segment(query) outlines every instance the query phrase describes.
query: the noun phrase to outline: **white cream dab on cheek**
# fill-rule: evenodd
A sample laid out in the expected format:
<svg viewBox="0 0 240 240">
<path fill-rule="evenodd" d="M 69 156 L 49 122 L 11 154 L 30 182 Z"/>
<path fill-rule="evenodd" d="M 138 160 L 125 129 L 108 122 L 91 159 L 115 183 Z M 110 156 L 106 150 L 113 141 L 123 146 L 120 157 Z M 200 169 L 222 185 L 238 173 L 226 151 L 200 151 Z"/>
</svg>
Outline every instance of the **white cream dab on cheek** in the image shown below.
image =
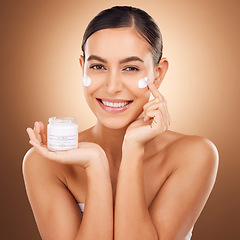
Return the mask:
<svg viewBox="0 0 240 240">
<path fill-rule="evenodd" d="M 84 74 L 83 81 L 83 85 L 87 87 L 90 86 L 91 82 L 91 81 L 90 77 Z"/>
<path fill-rule="evenodd" d="M 145 77 L 141 79 L 140 79 L 138 83 L 138 87 L 141 89 L 147 87 L 147 79 L 149 78 Z"/>
</svg>

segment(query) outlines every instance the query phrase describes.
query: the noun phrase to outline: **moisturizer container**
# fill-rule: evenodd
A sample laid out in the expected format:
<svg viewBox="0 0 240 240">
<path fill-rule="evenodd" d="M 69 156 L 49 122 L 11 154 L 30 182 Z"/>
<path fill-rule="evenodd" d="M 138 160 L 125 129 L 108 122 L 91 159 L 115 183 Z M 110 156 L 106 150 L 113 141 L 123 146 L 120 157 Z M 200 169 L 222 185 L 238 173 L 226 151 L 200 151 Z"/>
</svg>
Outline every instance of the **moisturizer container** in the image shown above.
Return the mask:
<svg viewBox="0 0 240 240">
<path fill-rule="evenodd" d="M 67 150 L 71 149 L 78 148 L 78 126 L 76 122 L 76 118 L 70 117 L 52 117 L 50 118 L 49 119 L 49 123 L 47 127 L 47 143 L 48 149 L 52 151 L 63 150 Z"/>
</svg>

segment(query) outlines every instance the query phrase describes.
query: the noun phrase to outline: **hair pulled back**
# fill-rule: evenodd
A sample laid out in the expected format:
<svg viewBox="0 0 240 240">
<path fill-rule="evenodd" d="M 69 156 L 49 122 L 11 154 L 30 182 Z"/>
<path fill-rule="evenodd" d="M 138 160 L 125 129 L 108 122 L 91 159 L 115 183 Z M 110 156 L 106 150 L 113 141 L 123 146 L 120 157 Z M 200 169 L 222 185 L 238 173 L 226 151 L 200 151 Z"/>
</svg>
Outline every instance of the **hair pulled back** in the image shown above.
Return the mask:
<svg viewBox="0 0 240 240">
<path fill-rule="evenodd" d="M 109 9 L 104 10 L 97 14 L 91 21 L 88 25 L 86 29 L 83 38 L 82 45 L 83 57 L 85 54 L 85 45 L 88 38 L 94 33 L 100 30 L 112 28 L 134 27 L 140 35 L 144 39 L 151 45 L 150 50 L 153 56 L 153 61 L 156 66 L 162 57 L 162 50 L 163 46 L 162 41 L 162 36 L 159 28 L 151 16 L 141 9 L 128 6 L 116 6 Z"/>
</svg>

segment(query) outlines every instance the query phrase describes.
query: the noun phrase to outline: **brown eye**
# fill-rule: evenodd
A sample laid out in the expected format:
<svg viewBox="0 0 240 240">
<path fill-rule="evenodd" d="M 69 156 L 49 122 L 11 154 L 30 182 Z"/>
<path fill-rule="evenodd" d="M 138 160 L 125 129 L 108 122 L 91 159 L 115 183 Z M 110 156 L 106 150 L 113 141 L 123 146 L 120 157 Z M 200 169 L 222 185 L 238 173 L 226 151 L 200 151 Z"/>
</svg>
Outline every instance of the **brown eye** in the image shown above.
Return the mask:
<svg viewBox="0 0 240 240">
<path fill-rule="evenodd" d="M 95 65 L 90 66 L 90 69 L 99 70 L 105 70 L 106 69 L 103 65 L 99 64 Z"/>
<path fill-rule="evenodd" d="M 139 69 L 135 67 L 131 66 L 125 68 L 122 70 L 131 71 L 139 71 Z"/>
</svg>

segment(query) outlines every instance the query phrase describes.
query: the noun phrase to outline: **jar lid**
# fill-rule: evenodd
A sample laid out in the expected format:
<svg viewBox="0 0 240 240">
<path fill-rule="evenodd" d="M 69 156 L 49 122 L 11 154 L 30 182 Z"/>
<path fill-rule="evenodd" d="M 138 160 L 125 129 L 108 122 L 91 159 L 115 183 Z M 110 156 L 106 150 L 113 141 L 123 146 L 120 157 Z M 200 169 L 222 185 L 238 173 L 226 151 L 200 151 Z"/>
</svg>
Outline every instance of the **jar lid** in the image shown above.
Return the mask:
<svg viewBox="0 0 240 240">
<path fill-rule="evenodd" d="M 74 117 L 65 117 L 55 116 L 57 117 L 53 117 L 49 118 L 49 123 L 52 124 L 76 124 L 76 118 Z"/>
</svg>

